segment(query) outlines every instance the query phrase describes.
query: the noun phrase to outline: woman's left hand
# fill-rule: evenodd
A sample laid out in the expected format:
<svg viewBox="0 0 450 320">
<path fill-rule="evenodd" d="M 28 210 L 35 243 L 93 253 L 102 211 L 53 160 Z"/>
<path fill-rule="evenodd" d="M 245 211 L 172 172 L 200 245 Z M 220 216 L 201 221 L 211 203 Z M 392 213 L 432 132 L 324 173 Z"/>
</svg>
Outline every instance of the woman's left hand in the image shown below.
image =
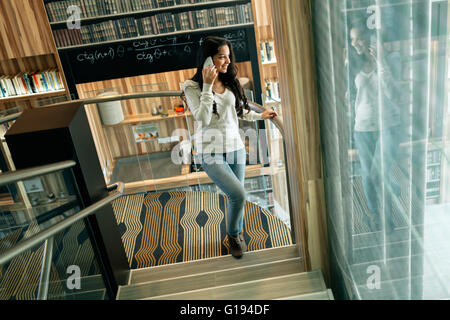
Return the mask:
<svg viewBox="0 0 450 320">
<path fill-rule="evenodd" d="M 278 113 L 277 115 L 276 111 L 269 109 L 268 109 L 263 112 L 262 112 L 261 116 L 262 114 L 262 119 L 270 119 L 278 116 Z"/>
</svg>

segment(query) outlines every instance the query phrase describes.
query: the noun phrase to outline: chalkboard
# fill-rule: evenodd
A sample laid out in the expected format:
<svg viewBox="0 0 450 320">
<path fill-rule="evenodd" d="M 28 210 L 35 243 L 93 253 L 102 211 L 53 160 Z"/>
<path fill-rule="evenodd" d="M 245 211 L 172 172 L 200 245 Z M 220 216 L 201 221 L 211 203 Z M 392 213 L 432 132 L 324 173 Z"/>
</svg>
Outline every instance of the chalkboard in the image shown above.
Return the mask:
<svg viewBox="0 0 450 320">
<path fill-rule="evenodd" d="M 228 39 L 232 42 L 237 62 L 250 61 L 250 52 L 254 49 L 250 41 L 254 41 L 254 34 L 253 25 L 224 29 L 217 31 L 196 32 L 145 38 L 120 42 L 59 50 L 64 70 L 69 81 L 76 84 L 97 81 L 178 70 L 196 67 L 197 53 L 204 38 L 209 35 L 220 36 Z"/>
</svg>

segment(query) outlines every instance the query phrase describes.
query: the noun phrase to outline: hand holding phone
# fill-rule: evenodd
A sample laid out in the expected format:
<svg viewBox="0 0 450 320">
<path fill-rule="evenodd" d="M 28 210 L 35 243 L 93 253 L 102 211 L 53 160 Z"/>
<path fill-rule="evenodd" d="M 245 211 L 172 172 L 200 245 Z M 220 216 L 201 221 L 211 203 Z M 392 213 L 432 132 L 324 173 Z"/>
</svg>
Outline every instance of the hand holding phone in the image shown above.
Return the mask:
<svg viewBox="0 0 450 320">
<path fill-rule="evenodd" d="M 210 66 L 214 65 L 212 58 L 210 57 L 211 56 L 207 57 L 204 63 L 203 68 L 204 69 Z"/>
<path fill-rule="evenodd" d="M 203 67 L 203 80 L 204 82 L 209 84 L 213 84 L 218 74 L 211 57 L 208 57 L 205 61 Z"/>
</svg>

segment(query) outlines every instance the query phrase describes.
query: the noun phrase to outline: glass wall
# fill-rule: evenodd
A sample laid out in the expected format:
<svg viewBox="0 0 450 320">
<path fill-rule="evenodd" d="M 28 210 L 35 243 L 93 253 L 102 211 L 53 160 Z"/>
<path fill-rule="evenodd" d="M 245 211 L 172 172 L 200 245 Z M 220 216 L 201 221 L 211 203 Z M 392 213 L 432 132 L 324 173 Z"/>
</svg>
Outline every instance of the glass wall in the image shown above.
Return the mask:
<svg viewBox="0 0 450 320">
<path fill-rule="evenodd" d="M 324 166 L 333 292 L 337 298 L 363 299 L 450 299 L 450 245 L 443 236 L 450 230 L 450 182 L 449 163 L 450 114 L 448 94 L 450 51 L 448 1 L 414 0 L 322 0 L 313 2 L 312 12 L 318 81 L 321 134 L 324 156 Z"/>
</svg>

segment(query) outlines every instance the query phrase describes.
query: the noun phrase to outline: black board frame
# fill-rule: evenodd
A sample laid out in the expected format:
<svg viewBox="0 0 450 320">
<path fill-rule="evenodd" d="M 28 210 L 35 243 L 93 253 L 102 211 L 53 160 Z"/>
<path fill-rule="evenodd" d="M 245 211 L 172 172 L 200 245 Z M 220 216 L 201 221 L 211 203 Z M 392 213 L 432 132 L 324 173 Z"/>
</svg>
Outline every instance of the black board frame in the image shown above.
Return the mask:
<svg viewBox="0 0 450 320">
<path fill-rule="evenodd" d="M 251 62 L 256 102 L 262 104 L 262 93 L 254 27 L 253 25 L 237 25 L 218 29 L 180 33 L 171 35 L 163 34 L 159 36 L 144 37 L 137 39 L 118 41 L 79 47 L 67 48 L 63 50 L 58 50 L 70 93 L 75 99 L 79 98 L 76 86 L 77 84 L 150 74 L 189 69 L 197 67 L 197 51 L 200 46 L 201 39 L 209 35 L 214 35 L 228 38 L 232 42 L 236 57 L 236 62 Z M 172 53 L 174 48 L 181 48 L 181 52 Z"/>
</svg>

